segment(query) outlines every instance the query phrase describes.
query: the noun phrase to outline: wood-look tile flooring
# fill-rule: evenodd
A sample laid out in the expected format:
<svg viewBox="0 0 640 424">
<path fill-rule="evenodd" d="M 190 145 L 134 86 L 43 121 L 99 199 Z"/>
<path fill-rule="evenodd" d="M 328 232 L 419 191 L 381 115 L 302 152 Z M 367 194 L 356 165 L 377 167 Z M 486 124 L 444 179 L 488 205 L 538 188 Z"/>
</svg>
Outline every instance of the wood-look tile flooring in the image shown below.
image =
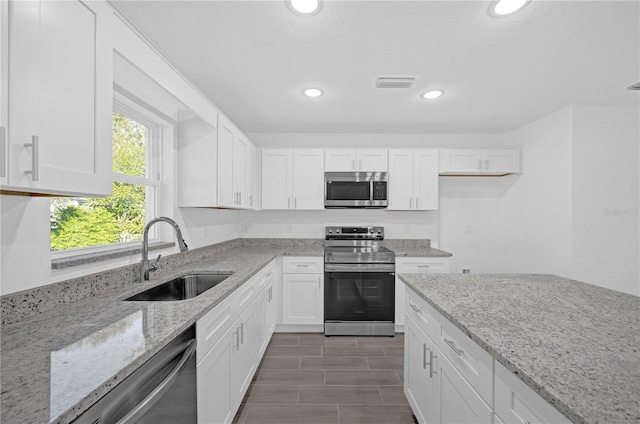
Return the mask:
<svg viewBox="0 0 640 424">
<path fill-rule="evenodd" d="M 275 333 L 240 408 L 234 420 L 238 424 L 401 424 L 414 424 L 414 418 L 403 392 L 404 337 L 401 333 L 393 337 L 326 337 L 322 334 L 301 334 Z"/>
</svg>

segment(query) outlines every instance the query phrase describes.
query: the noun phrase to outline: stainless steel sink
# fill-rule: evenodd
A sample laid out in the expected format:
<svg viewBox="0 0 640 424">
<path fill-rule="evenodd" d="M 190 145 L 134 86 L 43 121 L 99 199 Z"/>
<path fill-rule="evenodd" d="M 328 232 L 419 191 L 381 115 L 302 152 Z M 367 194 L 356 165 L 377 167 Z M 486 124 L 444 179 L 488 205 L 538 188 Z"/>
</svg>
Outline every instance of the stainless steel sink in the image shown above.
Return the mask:
<svg viewBox="0 0 640 424">
<path fill-rule="evenodd" d="M 232 273 L 195 273 L 182 276 L 137 294 L 124 300 L 127 301 L 172 301 L 189 299 L 197 296 L 214 287 L 229 277 Z"/>
</svg>

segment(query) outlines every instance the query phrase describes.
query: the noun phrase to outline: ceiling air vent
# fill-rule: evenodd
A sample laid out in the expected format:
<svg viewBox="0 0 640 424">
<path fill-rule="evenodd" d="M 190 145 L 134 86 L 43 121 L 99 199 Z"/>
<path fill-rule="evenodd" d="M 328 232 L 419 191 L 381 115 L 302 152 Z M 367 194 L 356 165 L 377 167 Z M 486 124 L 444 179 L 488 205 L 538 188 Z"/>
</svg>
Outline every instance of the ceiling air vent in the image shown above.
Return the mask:
<svg viewBox="0 0 640 424">
<path fill-rule="evenodd" d="M 633 84 L 627 87 L 628 90 L 640 90 L 640 81 L 638 82 Z"/>
<path fill-rule="evenodd" d="M 419 76 L 391 76 L 387 75 L 385 76 L 376 76 L 374 80 L 374 87 L 377 88 L 408 89 L 413 87 L 415 82 L 419 79 Z"/>
</svg>

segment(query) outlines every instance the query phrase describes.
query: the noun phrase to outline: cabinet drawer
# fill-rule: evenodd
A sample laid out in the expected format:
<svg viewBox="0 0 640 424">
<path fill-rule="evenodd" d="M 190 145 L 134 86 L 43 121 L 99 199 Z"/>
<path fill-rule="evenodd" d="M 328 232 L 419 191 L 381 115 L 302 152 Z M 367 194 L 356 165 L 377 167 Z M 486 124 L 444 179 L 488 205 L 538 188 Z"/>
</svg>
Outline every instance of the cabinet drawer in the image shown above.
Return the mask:
<svg viewBox="0 0 640 424">
<path fill-rule="evenodd" d="M 252 278 L 256 287 L 256 291 L 257 293 L 261 292 L 263 288 L 267 286 L 269 282 L 273 280 L 275 272 L 275 260 L 268 264 L 263 268 Z"/>
<path fill-rule="evenodd" d="M 505 367 L 496 361 L 495 374 L 495 409 L 496 415 L 500 417 L 503 422 L 507 424 L 543 423 L 550 423 L 559 424 L 570 423 L 570 421 Z"/>
<path fill-rule="evenodd" d="M 283 273 L 305 274 L 310 273 L 324 273 L 324 257 L 283 257 Z"/>
<path fill-rule="evenodd" d="M 254 280 L 250 279 L 239 287 L 234 294 L 234 300 L 232 304 L 232 314 L 236 319 L 240 314 L 244 312 L 254 299 L 256 294 Z"/>
<path fill-rule="evenodd" d="M 448 358 L 453 365 L 485 400 L 488 404 L 493 405 L 493 389 L 494 361 L 490 354 L 483 349 L 450 322 L 436 312 L 436 319 L 440 321 L 439 334 L 434 339 L 435 343 Z"/>
<path fill-rule="evenodd" d="M 450 273 L 450 258 L 419 257 L 400 257 L 396 259 L 396 272 L 399 273 L 417 274 L 440 273 Z"/>
<path fill-rule="evenodd" d="M 405 302 L 405 311 L 419 326 L 426 334 L 433 338 L 435 334 L 439 334 L 439 323 L 435 318 L 433 307 L 426 302 L 410 289 L 406 289 Z"/>
<path fill-rule="evenodd" d="M 226 331 L 230 328 L 233 321 L 233 317 L 232 306 L 235 300 L 235 293 L 228 297 L 197 321 L 196 326 L 196 338 L 198 344 L 196 354 L 196 360 L 198 364 L 221 338 Z"/>
</svg>

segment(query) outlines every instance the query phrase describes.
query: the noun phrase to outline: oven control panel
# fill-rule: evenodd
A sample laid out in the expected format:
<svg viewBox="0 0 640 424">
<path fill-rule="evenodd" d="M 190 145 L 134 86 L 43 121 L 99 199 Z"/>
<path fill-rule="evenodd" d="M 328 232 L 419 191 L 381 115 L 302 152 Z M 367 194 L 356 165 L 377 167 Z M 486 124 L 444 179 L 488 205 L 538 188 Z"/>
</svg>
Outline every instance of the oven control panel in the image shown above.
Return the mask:
<svg viewBox="0 0 640 424">
<path fill-rule="evenodd" d="M 361 239 L 364 240 L 380 240 L 384 239 L 384 228 L 371 226 L 361 227 L 356 227 L 328 226 L 325 230 L 325 239 L 332 239 L 355 240 Z"/>
</svg>

